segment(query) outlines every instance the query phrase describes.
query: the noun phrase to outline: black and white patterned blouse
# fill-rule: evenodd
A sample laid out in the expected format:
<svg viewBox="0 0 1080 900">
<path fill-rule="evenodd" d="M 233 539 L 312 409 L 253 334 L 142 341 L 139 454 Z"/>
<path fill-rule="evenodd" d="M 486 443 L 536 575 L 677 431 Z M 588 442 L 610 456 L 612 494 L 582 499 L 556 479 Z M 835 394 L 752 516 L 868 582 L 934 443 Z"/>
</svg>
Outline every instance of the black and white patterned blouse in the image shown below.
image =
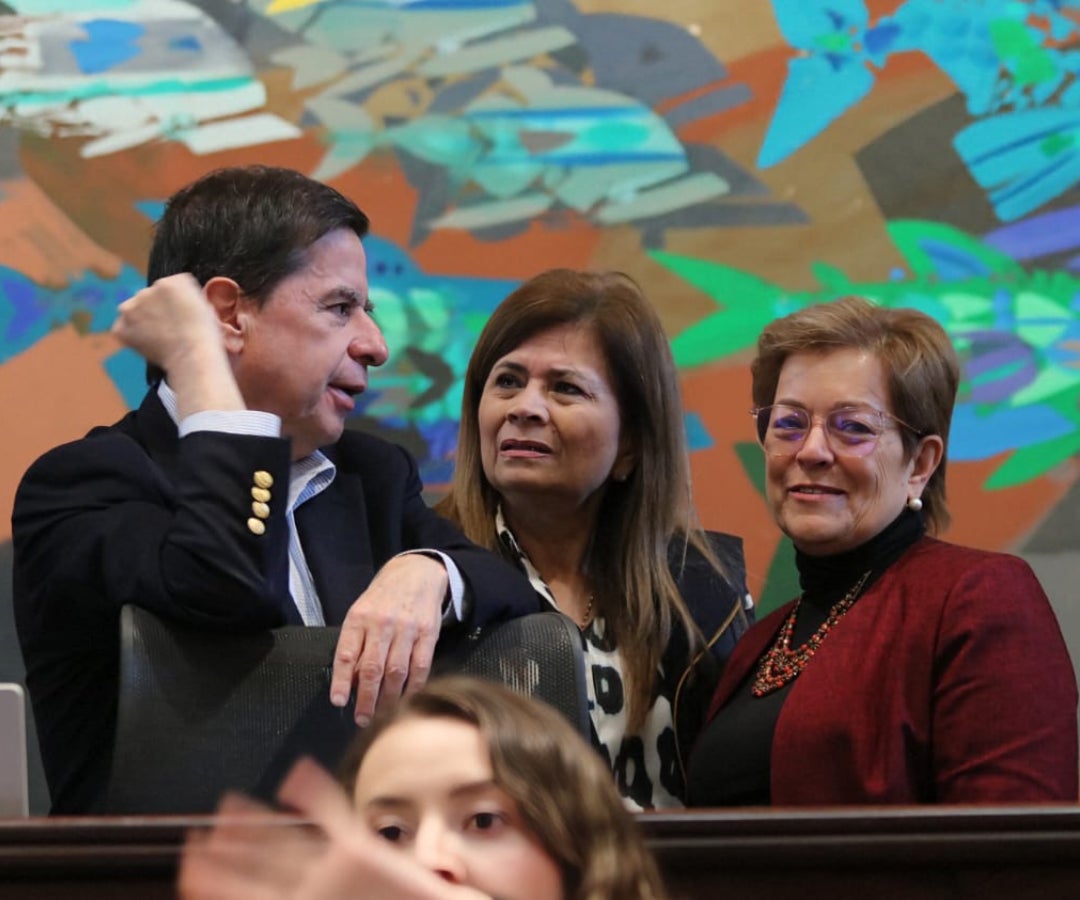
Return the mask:
<svg viewBox="0 0 1080 900">
<path fill-rule="evenodd" d="M 664 785 L 672 785 L 670 774 L 678 768 L 672 711 L 672 697 L 664 695 L 661 678 L 656 679 L 656 695 L 639 734 L 627 735 L 628 714 L 623 686 L 623 662 L 618 650 L 607 636 L 603 617 L 595 616 L 581 632 L 584 655 L 592 742 L 611 767 L 624 802 L 630 810 L 680 808 L 685 804 Z M 500 540 L 516 557 L 536 591 L 557 610 L 558 605 L 552 592 L 517 542 L 505 521 L 500 507 L 496 513 L 496 529 Z"/>
</svg>

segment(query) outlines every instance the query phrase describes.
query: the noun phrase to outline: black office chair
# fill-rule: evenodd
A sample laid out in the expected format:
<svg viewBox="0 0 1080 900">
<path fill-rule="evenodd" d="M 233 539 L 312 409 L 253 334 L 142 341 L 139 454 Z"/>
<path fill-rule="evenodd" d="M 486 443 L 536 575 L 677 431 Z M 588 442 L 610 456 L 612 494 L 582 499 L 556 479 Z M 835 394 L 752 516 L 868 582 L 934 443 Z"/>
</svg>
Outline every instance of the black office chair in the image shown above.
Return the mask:
<svg viewBox="0 0 1080 900">
<path fill-rule="evenodd" d="M 328 703 L 331 665 L 339 629 L 290 626 L 248 635 L 215 634 L 166 621 L 141 608 L 127 606 L 121 612 L 120 680 L 116 737 L 104 812 L 114 814 L 184 814 L 212 812 L 224 790 L 235 789 L 266 799 L 272 798 L 283 776 L 300 755 L 310 755 L 332 770 L 357 731 L 350 708 L 338 709 Z M 433 675 L 460 671 L 493 680 L 554 705 L 587 737 L 589 732 L 583 658 L 578 630 L 568 618 L 553 611 L 520 618 L 440 646 L 433 664 Z"/>
</svg>

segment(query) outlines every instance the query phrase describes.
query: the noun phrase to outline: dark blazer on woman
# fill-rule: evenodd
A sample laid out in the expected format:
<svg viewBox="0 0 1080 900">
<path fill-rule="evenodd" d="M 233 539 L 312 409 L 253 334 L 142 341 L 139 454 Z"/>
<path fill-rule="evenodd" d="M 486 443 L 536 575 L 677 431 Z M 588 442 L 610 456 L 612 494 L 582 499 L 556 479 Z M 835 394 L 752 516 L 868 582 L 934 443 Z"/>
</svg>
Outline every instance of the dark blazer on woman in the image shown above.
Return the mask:
<svg viewBox="0 0 1080 900">
<path fill-rule="evenodd" d="M 706 532 L 712 548 L 725 567 L 727 579 L 720 577 L 697 551 L 690 548 L 684 566 L 681 556 L 682 542 L 676 542 L 669 551 L 669 562 L 681 594 L 706 643 L 705 649 L 688 662 L 687 634 L 677 621 L 662 659 L 663 694 L 674 697 L 672 713 L 679 761 L 685 770 L 686 761 L 701 728 L 722 668 L 740 639 L 754 622 L 752 607 L 747 609 L 748 592 L 742 539 L 733 535 L 717 532 Z"/>
<path fill-rule="evenodd" d="M 287 439 L 202 432 L 178 439 L 177 429 L 153 389 L 139 407 L 113 426 L 94 429 L 85 438 L 49 451 L 29 469 L 18 488 L 13 513 L 15 615 L 54 813 L 92 811 L 108 773 L 116 709 L 119 609 L 132 603 L 171 619 L 214 630 L 256 630 L 301 621 L 288 593 L 287 504 L 290 462 Z M 416 464 L 402 448 L 371 436 L 347 431 L 337 444 L 322 451 L 338 466 L 333 484 L 296 510 L 296 525 L 328 625 L 337 625 L 382 564 L 404 549 L 431 548 L 446 552 L 458 565 L 466 584 L 468 628 L 524 614 L 536 607 L 531 587 L 515 568 L 474 545 L 424 504 Z M 273 482 L 264 533 L 251 530 L 252 489 L 258 471 L 270 474 Z"/>
<path fill-rule="evenodd" d="M 1017 557 L 971 549 L 924 537 L 893 563 L 844 616 L 794 682 L 777 720 L 770 756 L 771 804 L 888 804 L 1077 801 L 1077 688 L 1072 664 L 1051 606 L 1029 566 Z M 790 609 L 789 603 L 753 627 L 733 651 L 713 700 L 710 718 L 756 668 Z M 694 766 L 709 763 L 697 753 Z"/>
</svg>

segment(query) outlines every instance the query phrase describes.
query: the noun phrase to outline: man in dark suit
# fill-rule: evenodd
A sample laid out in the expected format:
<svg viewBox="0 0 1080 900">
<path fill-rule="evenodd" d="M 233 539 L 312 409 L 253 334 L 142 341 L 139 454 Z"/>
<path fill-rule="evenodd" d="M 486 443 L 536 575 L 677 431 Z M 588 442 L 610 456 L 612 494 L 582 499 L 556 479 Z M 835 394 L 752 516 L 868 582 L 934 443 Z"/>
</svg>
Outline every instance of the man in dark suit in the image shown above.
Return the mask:
<svg viewBox="0 0 1080 900">
<path fill-rule="evenodd" d="M 131 603 L 172 619 L 213 630 L 257 630 L 289 623 L 342 625 L 331 682 L 331 703 L 344 707 L 355 690 L 355 716 L 362 725 L 377 707 L 426 680 L 441 627 L 471 628 L 536 610 L 535 594 L 516 570 L 469 542 L 424 504 L 415 461 L 400 447 L 344 428 L 346 417 L 367 385 L 368 367 L 384 363 L 388 350 L 371 311 L 363 245 L 369 221 L 350 199 L 290 169 L 244 167 L 214 171 L 173 195 L 156 230 L 148 268 L 148 287 L 121 305 L 113 334 L 147 358 L 150 389 L 140 407 L 117 423 L 48 452 L 30 468 L 19 486 L 13 514 L 15 614 L 54 812 L 95 810 L 108 774 L 116 711 L 119 609 Z"/>
</svg>

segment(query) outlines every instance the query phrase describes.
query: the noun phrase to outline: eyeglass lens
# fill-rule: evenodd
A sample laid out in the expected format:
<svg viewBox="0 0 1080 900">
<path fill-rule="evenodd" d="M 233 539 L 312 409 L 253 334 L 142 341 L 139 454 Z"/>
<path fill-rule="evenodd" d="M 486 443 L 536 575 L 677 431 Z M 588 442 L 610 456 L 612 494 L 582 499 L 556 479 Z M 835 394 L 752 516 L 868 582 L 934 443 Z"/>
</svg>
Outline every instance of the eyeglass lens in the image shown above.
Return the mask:
<svg viewBox="0 0 1080 900">
<path fill-rule="evenodd" d="M 872 451 L 878 440 L 889 424 L 886 414 L 873 408 L 849 407 L 832 410 L 823 420 L 826 437 L 834 452 L 844 455 L 861 456 Z M 812 428 L 814 419 L 807 410 L 797 407 L 778 404 L 756 410 L 758 439 L 769 455 L 788 455 L 796 453 L 804 443 Z"/>
</svg>

